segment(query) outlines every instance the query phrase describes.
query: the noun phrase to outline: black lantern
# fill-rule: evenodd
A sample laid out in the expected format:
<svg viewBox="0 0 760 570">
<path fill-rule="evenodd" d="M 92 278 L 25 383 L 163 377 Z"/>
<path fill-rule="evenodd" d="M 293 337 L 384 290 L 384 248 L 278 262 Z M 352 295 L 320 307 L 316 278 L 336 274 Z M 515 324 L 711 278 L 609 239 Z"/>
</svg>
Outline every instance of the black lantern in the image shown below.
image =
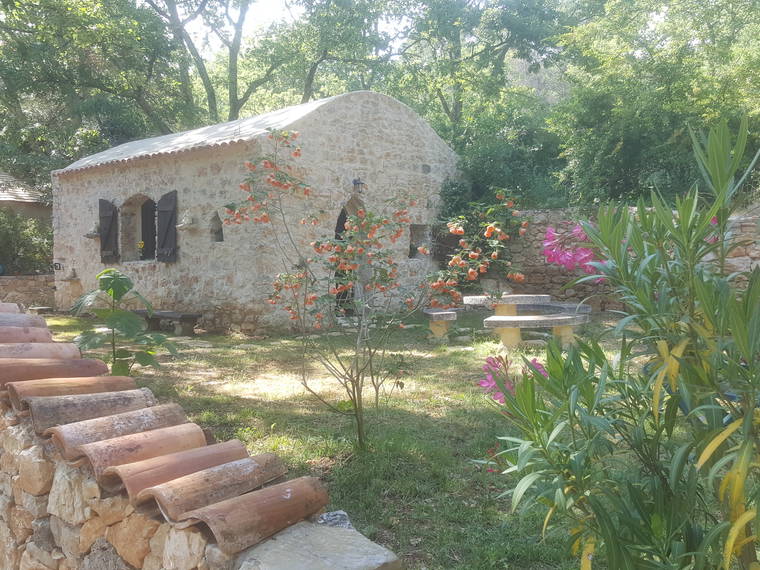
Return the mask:
<svg viewBox="0 0 760 570">
<path fill-rule="evenodd" d="M 362 193 L 366 188 L 366 184 L 362 181 L 360 177 L 359 177 L 353 180 L 353 191 L 356 193 Z"/>
</svg>

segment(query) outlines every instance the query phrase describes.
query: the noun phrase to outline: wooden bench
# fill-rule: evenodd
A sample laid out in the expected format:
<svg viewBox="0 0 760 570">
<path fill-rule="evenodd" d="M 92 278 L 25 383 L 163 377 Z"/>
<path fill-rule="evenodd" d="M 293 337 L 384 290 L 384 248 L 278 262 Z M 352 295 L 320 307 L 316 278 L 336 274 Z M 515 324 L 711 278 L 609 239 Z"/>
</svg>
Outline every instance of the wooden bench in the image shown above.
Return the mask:
<svg viewBox="0 0 760 570">
<path fill-rule="evenodd" d="M 148 324 L 148 330 L 157 331 L 161 330 L 160 324 L 162 320 L 170 320 L 174 322 L 174 334 L 181 336 L 192 336 L 194 333 L 194 328 L 198 320 L 202 315 L 198 313 L 186 313 L 173 311 L 159 310 L 155 310 L 150 313 L 145 309 L 139 309 L 131 311 L 145 318 Z"/>
</svg>

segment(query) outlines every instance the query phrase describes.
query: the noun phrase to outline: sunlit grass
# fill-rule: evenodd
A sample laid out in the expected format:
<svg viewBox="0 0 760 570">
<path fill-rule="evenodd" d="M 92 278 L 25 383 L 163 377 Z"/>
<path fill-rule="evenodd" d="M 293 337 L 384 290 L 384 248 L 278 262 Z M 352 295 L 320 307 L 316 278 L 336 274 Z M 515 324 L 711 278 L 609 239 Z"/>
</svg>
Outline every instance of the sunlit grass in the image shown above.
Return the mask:
<svg viewBox="0 0 760 570">
<path fill-rule="evenodd" d="M 470 460 L 483 458 L 487 449 L 494 446 L 497 436 L 509 434 L 510 425 L 477 386 L 484 358 L 501 350 L 492 335 L 480 333 L 483 314 L 467 313 L 458 320 L 458 336 L 471 336 L 474 340 L 442 346 L 429 342 L 424 327 L 400 330 L 389 345 L 389 350 L 403 356 L 408 366 L 398 377 L 404 388 L 383 397 L 380 409 L 368 408 L 370 452 L 358 454 L 353 447 L 351 419 L 329 412 L 300 385 L 304 368 L 311 386 L 329 400 L 345 399 L 338 386 L 313 358 L 303 363 L 300 340 L 288 336 L 254 340 L 239 336 L 202 335 L 192 340 L 208 341 L 209 346 L 182 348 L 178 359 L 163 356 L 161 369 L 135 369 L 140 384 L 151 388 L 160 400 L 180 402 L 191 419 L 211 431 L 218 440 L 239 438 L 252 453 L 277 452 L 288 464 L 291 476 L 313 474 L 328 482 L 332 509 L 345 509 L 359 530 L 399 554 L 408 568 L 474 569 L 503 568 L 527 569 L 576 568 L 578 563 L 567 555 L 564 536 L 540 537 L 544 508 L 535 505 L 522 513 L 511 514 L 509 500 L 497 497 L 514 482 L 505 476 L 484 471 Z M 48 320 L 57 340 L 71 340 L 89 321 L 56 316 Z M 542 349 L 516 350 L 509 356 L 519 364 L 525 358 L 542 358 Z M 345 354 L 349 346 L 330 338 L 339 353 Z M 238 348 L 243 343 L 254 347 Z"/>
</svg>

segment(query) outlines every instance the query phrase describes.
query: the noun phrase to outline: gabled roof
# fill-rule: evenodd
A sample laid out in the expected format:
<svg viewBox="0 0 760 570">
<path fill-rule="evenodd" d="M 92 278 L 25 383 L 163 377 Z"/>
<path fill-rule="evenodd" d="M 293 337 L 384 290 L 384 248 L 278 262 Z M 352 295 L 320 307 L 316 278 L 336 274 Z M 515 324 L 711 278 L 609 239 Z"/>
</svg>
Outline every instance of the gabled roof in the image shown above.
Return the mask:
<svg viewBox="0 0 760 570">
<path fill-rule="evenodd" d="M 6 201 L 19 202 L 26 202 L 35 203 L 42 202 L 42 194 L 23 182 L 4 172 L 0 171 L 0 202 Z"/>
<path fill-rule="evenodd" d="M 252 140 L 264 133 L 269 129 L 283 129 L 297 120 L 307 115 L 328 102 L 352 94 L 349 93 L 289 107 L 251 117 L 199 128 L 193 130 L 129 142 L 81 159 L 63 169 L 55 171 L 54 174 L 68 173 L 119 162 L 126 162 L 142 158 L 169 155 L 191 150 L 219 146 Z"/>
</svg>

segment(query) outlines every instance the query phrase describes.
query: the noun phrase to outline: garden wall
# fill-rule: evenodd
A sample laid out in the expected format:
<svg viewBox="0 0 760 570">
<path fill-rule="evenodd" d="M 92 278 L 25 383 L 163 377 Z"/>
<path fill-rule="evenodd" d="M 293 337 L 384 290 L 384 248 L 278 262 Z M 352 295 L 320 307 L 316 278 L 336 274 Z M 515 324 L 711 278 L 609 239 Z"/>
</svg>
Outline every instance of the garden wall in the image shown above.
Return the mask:
<svg viewBox="0 0 760 570">
<path fill-rule="evenodd" d="M 0 276 L 0 302 L 6 302 L 19 303 L 25 307 L 34 306 L 44 306 L 53 307 L 55 286 L 54 285 L 54 274 L 45 274 L 41 275 L 7 276 Z"/>
<path fill-rule="evenodd" d="M 510 287 L 517 293 L 534 293 L 549 294 L 561 301 L 580 301 L 584 299 L 597 310 L 619 309 L 622 305 L 608 295 L 609 289 L 602 284 L 597 284 L 592 281 L 574 286 L 568 289 L 562 289 L 570 281 L 585 274 L 580 270 L 570 272 L 561 267 L 546 263 L 542 250 L 542 245 L 547 227 L 552 226 L 559 230 L 563 228 L 571 228 L 577 220 L 588 219 L 591 214 L 575 209 L 522 211 L 524 218 L 530 220 L 526 235 L 513 242 L 510 248 L 515 266 L 525 274 L 525 281 L 519 284 L 511 283 Z M 748 271 L 760 265 L 760 216 L 739 214 L 731 218 L 729 225 L 730 236 L 737 242 L 750 243 L 736 248 L 729 254 L 728 271 Z"/>
<path fill-rule="evenodd" d="M 582 219 L 588 219 L 589 214 L 580 212 L 576 209 L 557 209 L 555 210 L 536 210 L 522 211 L 522 217 L 530 221 L 525 235 L 511 243 L 510 249 L 515 267 L 525 275 L 525 281 L 521 283 L 509 283 L 515 293 L 549 294 L 557 300 L 567 302 L 584 300 L 596 310 L 607 310 L 621 308 L 620 304 L 608 296 L 608 288 L 603 285 L 592 282 L 583 283 L 568 289 L 562 288 L 573 279 L 586 275 L 582 270 L 570 271 L 558 266 L 548 264 L 544 258 L 542 245 L 547 227 L 552 226 L 558 229 L 572 227 L 572 223 Z"/>
</svg>

